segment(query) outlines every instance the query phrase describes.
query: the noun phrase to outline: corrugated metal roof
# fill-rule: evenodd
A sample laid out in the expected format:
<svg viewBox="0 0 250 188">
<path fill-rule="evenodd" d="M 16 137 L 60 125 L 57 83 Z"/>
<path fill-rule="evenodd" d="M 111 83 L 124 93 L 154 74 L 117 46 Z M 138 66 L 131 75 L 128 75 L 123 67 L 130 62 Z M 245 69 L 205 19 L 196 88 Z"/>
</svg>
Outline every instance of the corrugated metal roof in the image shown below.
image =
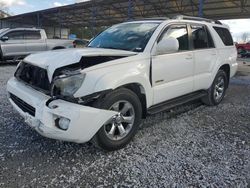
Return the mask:
<svg viewBox="0 0 250 188">
<path fill-rule="evenodd" d="M 66 6 L 54 8 L 24 14 L 1 19 L 11 22 L 15 22 L 34 25 L 35 26 L 61 26 L 65 27 L 80 26 L 88 27 L 103 26 L 107 26 L 128 20 L 139 19 L 146 17 L 172 17 L 178 14 L 193 16 L 197 16 L 199 15 L 207 18 L 218 19 L 225 19 L 250 18 L 250 0 L 92 0 L 86 2 L 78 3 Z"/>
</svg>

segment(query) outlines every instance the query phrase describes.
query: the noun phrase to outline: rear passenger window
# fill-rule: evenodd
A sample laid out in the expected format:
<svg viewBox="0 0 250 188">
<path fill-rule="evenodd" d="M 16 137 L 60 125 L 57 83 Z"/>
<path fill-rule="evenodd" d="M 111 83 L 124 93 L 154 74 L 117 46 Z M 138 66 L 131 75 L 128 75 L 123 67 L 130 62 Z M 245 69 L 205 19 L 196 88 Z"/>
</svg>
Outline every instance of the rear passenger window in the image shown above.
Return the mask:
<svg viewBox="0 0 250 188">
<path fill-rule="evenodd" d="M 220 37 L 224 44 L 224 45 L 229 46 L 230 46 L 234 45 L 232 37 L 228 29 L 219 27 L 213 27 Z"/>
<path fill-rule="evenodd" d="M 40 31 L 25 31 L 24 36 L 25 39 L 28 40 L 36 40 L 41 39 L 41 36 Z"/>
<path fill-rule="evenodd" d="M 210 33 L 209 32 L 206 28 L 205 26 L 191 26 L 192 31 L 193 45 L 194 49 L 199 49 L 212 48 L 214 47 L 214 43 Z"/>
<path fill-rule="evenodd" d="M 179 51 L 189 50 L 189 45 L 188 34 L 186 25 L 173 25 L 171 26 L 164 32 L 160 38 L 160 40 L 158 41 L 160 41 L 165 38 L 169 38 L 171 37 L 176 38 L 179 42 Z"/>
</svg>

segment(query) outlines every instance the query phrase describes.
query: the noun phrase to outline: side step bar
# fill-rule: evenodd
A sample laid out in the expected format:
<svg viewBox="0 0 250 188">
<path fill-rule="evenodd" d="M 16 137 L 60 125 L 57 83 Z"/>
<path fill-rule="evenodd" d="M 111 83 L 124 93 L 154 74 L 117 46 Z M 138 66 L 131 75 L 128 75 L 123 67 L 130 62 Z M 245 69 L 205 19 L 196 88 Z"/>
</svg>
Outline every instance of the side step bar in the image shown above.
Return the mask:
<svg viewBox="0 0 250 188">
<path fill-rule="evenodd" d="M 163 102 L 159 104 L 157 104 L 149 108 L 148 107 L 147 113 L 151 115 L 154 114 L 167 110 L 171 109 L 172 108 L 186 103 L 194 100 L 199 99 L 207 95 L 207 92 L 205 91 L 199 91 L 179 97 L 172 99 L 168 101 Z"/>
</svg>

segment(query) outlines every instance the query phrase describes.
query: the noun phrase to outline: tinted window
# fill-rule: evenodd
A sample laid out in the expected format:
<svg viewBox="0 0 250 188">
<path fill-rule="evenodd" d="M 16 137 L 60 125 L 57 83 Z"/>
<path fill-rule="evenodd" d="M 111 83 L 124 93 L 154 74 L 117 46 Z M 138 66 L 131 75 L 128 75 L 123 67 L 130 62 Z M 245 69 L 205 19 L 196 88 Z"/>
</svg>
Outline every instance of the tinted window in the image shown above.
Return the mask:
<svg viewBox="0 0 250 188">
<path fill-rule="evenodd" d="M 22 40 L 23 38 L 23 31 L 12 31 L 14 32 L 10 32 L 5 35 L 6 36 L 10 39 L 8 40 Z"/>
<path fill-rule="evenodd" d="M 205 26 L 191 26 L 192 31 L 193 45 L 194 49 L 202 49 L 214 47 L 214 44 L 212 38 L 210 34 L 206 28 Z"/>
<path fill-rule="evenodd" d="M 230 46 L 234 45 L 232 37 L 228 29 L 219 27 L 214 27 L 215 31 L 217 32 L 224 44 L 224 45 L 229 46 Z"/>
<path fill-rule="evenodd" d="M 24 36 L 25 39 L 30 40 L 36 40 L 41 39 L 41 36 L 40 31 L 25 31 Z"/>
<path fill-rule="evenodd" d="M 172 38 L 170 37 L 176 38 L 179 42 L 179 49 L 180 51 L 185 50 L 189 50 L 189 45 L 188 34 L 186 25 L 172 25 L 174 26 L 169 26 L 171 27 L 167 29 L 160 38 L 159 42 L 160 41 L 163 39 Z"/>
</svg>

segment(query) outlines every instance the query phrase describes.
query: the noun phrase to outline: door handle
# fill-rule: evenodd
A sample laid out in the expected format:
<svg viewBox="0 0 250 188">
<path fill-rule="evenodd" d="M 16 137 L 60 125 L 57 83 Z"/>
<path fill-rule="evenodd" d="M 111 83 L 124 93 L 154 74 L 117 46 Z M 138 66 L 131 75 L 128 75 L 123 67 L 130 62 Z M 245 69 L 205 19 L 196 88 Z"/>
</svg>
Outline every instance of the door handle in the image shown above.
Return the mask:
<svg viewBox="0 0 250 188">
<path fill-rule="evenodd" d="M 189 60 L 193 59 L 193 55 L 191 54 L 187 54 L 187 57 L 184 59 Z"/>
<path fill-rule="evenodd" d="M 190 60 L 194 58 L 190 56 L 185 58 L 186 60 Z"/>
</svg>

